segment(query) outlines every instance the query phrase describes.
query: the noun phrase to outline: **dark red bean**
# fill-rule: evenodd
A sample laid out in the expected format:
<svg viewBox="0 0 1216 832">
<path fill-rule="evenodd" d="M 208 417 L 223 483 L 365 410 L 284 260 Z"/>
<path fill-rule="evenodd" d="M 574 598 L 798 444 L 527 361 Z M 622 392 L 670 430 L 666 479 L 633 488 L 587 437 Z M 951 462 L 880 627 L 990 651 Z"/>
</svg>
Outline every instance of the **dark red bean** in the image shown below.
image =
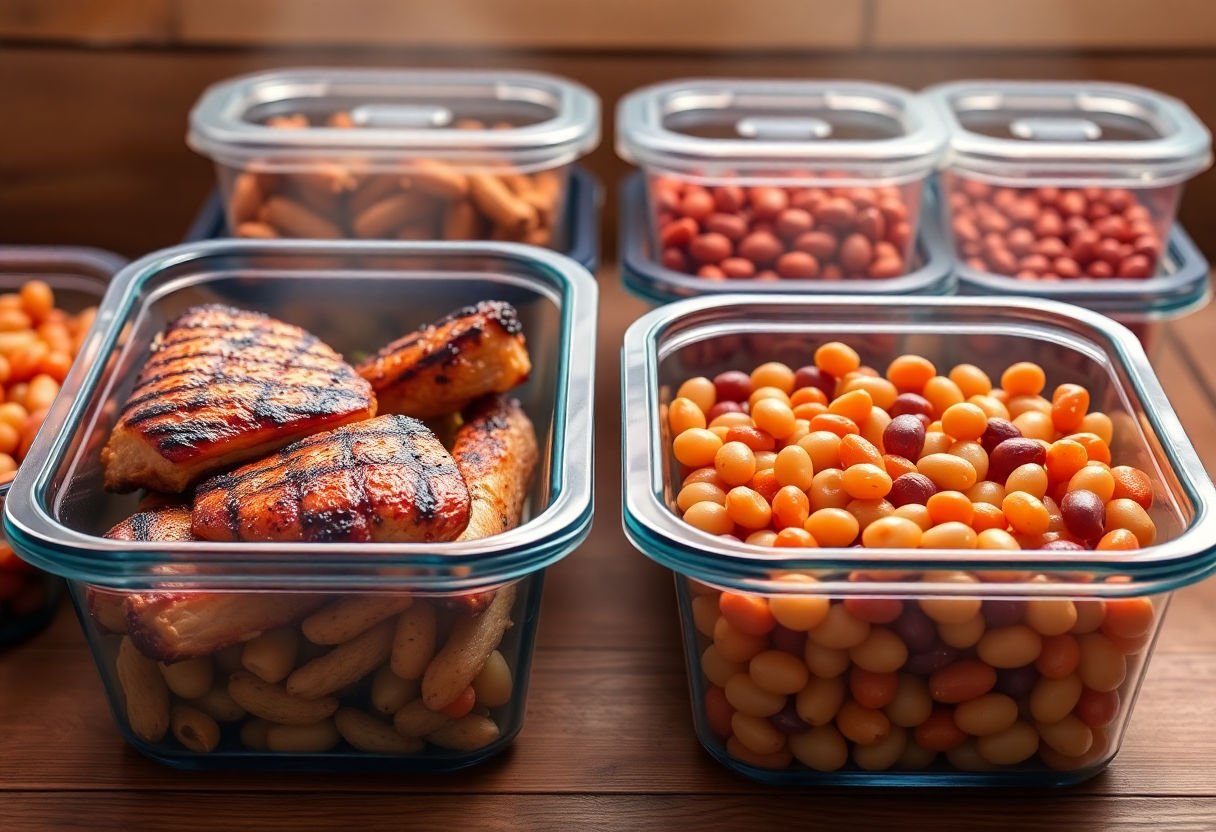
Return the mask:
<svg viewBox="0 0 1216 832">
<path fill-rule="evenodd" d="M 693 238 L 688 247 L 688 254 L 697 262 L 703 264 L 716 264 L 730 256 L 732 247 L 731 242 L 727 237 L 719 233 L 710 232 L 699 235 Z"/>
<path fill-rule="evenodd" d="M 754 277 L 756 273 L 756 267 L 750 260 L 740 257 L 727 257 L 718 264 L 728 278 L 735 279 L 745 279 Z"/>
<path fill-rule="evenodd" d="M 915 415 L 909 413 L 894 417 L 884 428 L 882 438 L 883 448 L 886 453 L 904 457 L 910 460 L 915 460 L 919 457 L 924 445 L 926 433 L 925 427 Z"/>
<path fill-rule="evenodd" d="M 811 725 L 802 720 L 798 713 L 794 701 L 789 701 L 781 711 L 769 718 L 772 725 L 783 734 L 790 735 L 804 733 L 811 729 Z"/>
<path fill-rule="evenodd" d="M 807 637 L 807 633 L 788 629 L 778 624 L 770 633 L 770 638 L 774 649 L 793 654 L 801 658 L 804 654 Z"/>
<path fill-rule="evenodd" d="M 665 248 L 686 246 L 699 231 L 698 223 L 693 219 L 685 217 L 668 223 L 661 227 L 659 236 L 661 245 Z"/>
<path fill-rule="evenodd" d="M 1101 498 L 1093 492 L 1085 489 L 1078 489 L 1066 493 L 1060 503 L 1060 507 L 1066 529 L 1075 537 L 1085 540 L 1094 540 L 1099 538 L 1105 533 L 1105 506 Z"/>
<path fill-rule="evenodd" d="M 1003 484 L 1014 469 L 1024 464 L 1044 464 L 1046 460 L 1046 450 L 1037 440 L 1024 438 L 1009 438 L 997 444 L 989 454 L 989 462 L 988 479 L 998 483 Z"/>
<path fill-rule="evenodd" d="M 1029 696 L 1039 678 L 1039 674 L 1034 665 L 1030 664 L 1019 668 L 1003 669 L 997 671 L 997 679 L 995 687 L 997 691 L 1019 700 Z"/>
<path fill-rule="evenodd" d="M 808 211 L 798 208 L 787 208 L 778 214 L 775 221 L 775 229 L 780 236 L 787 239 L 793 238 L 812 229 L 814 222 L 812 215 Z"/>
<path fill-rule="evenodd" d="M 1023 437 L 1020 431 L 1011 421 L 999 418 L 989 418 L 986 429 L 980 437 L 980 442 L 985 451 L 990 455 L 997 445 L 1008 439 L 1019 438 Z"/>
<path fill-rule="evenodd" d="M 885 238 L 887 229 L 887 222 L 881 210 L 876 207 L 866 207 L 858 212 L 856 220 L 857 231 L 873 242 L 877 242 Z"/>
<path fill-rule="evenodd" d="M 736 370 L 731 370 L 720 373 L 713 380 L 717 401 L 746 402 L 753 391 L 753 385 L 750 377 L 747 373 Z"/>
<path fill-rule="evenodd" d="M 753 231 L 741 240 L 738 245 L 737 254 L 750 260 L 759 267 L 768 266 L 779 257 L 783 250 L 783 246 L 780 240 L 772 233 L 768 231 Z"/>
<path fill-rule="evenodd" d="M 989 627 L 996 628 L 1011 626 L 1019 623 L 1023 620 L 1026 606 L 1024 601 L 1013 599 L 987 599 L 982 602 L 982 613 Z"/>
<path fill-rule="evenodd" d="M 709 216 L 715 209 L 714 197 L 703 188 L 692 186 L 685 193 L 680 203 L 680 211 L 687 217 L 696 220 L 701 220 Z"/>
<path fill-rule="evenodd" d="M 830 401 L 834 396 L 836 384 L 836 379 L 815 365 L 807 365 L 796 370 L 794 384 L 796 390 L 805 387 L 813 387 L 823 391 Z"/>
<path fill-rule="evenodd" d="M 732 412 L 743 412 L 744 409 L 740 403 L 735 401 L 717 401 L 711 408 L 708 414 L 706 414 L 707 421 L 711 421 L 721 415 Z"/>
<path fill-rule="evenodd" d="M 913 652 L 930 650 L 937 638 L 936 624 L 915 604 L 906 604 L 900 616 L 891 626 L 904 642 L 908 649 Z"/>
<path fill-rule="evenodd" d="M 783 188 L 770 186 L 759 186 L 750 189 L 749 194 L 750 204 L 757 218 L 764 220 L 772 220 L 788 206 L 788 194 Z"/>
<path fill-rule="evenodd" d="M 894 417 L 907 414 L 922 414 L 928 416 L 933 415 L 933 406 L 926 398 L 914 393 L 903 393 L 896 397 L 889 412 Z"/>
<path fill-rule="evenodd" d="M 1038 548 L 1042 550 L 1055 551 L 1088 551 L 1086 547 L 1074 541 L 1062 539 L 1055 539 L 1053 540 L 1047 540 Z"/>
<path fill-rule="evenodd" d="M 819 263 L 813 255 L 800 251 L 792 251 L 782 254 L 776 261 L 775 268 L 779 276 L 786 279 L 813 279 L 819 275 Z"/>
<path fill-rule="evenodd" d="M 915 652 L 910 655 L 902 669 L 913 674 L 927 676 L 952 664 L 959 656 L 958 650 L 943 644 L 938 644 L 926 650 Z"/>
<path fill-rule="evenodd" d="M 816 257 L 820 262 L 824 262 L 834 257 L 837 249 L 836 237 L 830 231 L 816 230 L 811 230 L 797 236 L 793 243 L 794 250 L 803 251 Z"/>
<path fill-rule="evenodd" d="M 708 216 L 704 222 L 705 230 L 721 234 L 733 242 L 742 239 L 748 231 L 748 225 L 745 218 L 737 214 L 715 213 Z"/>
<path fill-rule="evenodd" d="M 839 261 L 842 268 L 847 272 L 859 272 L 865 270 L 873 258 L 873 244 L 863 234 L 853 233 L 846 237 L 840 246 Z"/>
<path fill-rule="evenodd" d="M 745 205 L 745 193 L 742 187 L 727 185 L 725 186 L 718 186 L 712 189 L 716 210 L 723 213 L 734 213 L 740 211 Z"/>
<path fill-rule="evenodd" d="M 895 507 L 911 504 L 924 504 L 937 492 L 936 485 L 926 476 L 919 473 L 907 473 L 901 475 L 894 480 L 890 491 L 886 499 Z"/>
<path fill-rule="evenodd" d="M 682 248 L 671 247 L 664 249 L 660 259 L 661 266 L 671 270 L 683 272 L 687 271 L 689 267 L 689 260 Z"/>
<path fill-rule="evenodd" d="M 823 202 L 815 216 L 817 222 L 839 228 L 845 228 L 851 226 L 855 221 L 857 210 L 853 202 L 846 197 L 833 197 Z"/>
</svg>

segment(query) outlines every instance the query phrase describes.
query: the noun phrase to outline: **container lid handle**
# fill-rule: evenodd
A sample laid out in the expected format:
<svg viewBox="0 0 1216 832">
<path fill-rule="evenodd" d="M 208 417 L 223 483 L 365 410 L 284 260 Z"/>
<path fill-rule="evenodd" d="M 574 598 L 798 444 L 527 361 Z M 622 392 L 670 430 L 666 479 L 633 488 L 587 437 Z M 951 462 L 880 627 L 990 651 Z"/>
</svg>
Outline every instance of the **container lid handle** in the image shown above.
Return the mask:
<svg viewBox="0 0 1216 832">
<path fill-rule="evenodd" d="M 832 124 L 822 119 L 811 117 L 783 116 L 769 116 L 763 117 L 751 116 L 743 118 L 736 122 L 735 129 L 739 136 L 750 139 L 800 141 L 824 139 L 832 134 Z"/>
<path fill-rule="evenodd" d="M 1096 141 L 1102 137 L 1102 127 L 1095 122 L 1085 118 L 1063 117 L 1027 117 L 1014 120 L 1010 125 L 1011 132 L 1016 138 L 1034 141 L 1070 142 L 1083 141 Z"/>
</svg>

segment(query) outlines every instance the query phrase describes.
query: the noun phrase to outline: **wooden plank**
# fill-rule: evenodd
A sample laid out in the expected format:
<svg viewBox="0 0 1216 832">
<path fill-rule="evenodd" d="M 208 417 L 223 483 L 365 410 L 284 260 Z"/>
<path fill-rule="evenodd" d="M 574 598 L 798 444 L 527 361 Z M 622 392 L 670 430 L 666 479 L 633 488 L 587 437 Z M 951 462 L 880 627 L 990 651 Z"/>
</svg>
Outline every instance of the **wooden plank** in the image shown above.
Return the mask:
<svg viewBox="0 0 1216 832">
<path fill-rule="evenodd" d="M 1208 0 L 1157 0 L 1149 5 L 1139 0 L 1022 0 L 1014 4 L 1003 0 L 970 0 L 962 4 L 954 0 L 874 0 L 868 43 L 874 48 L 959 49 L 1021 49 L 1198 48 L 1216 46 L 1216 6 Z"/>
<path fill-rule="evenodd" d="M 748 797 L 710 794 L 605 796 L 592 794 L 571 796 L 433 795 L 405 796 L 389 790 L 379 794 L 300 793 L 285 801 L 266 795 L 219 792 L 210 795 L 202 811 L 191 792 L 59 792 L 16 795 L 0 807 L 0 824 L 12 832 L 48 829 L 83 830 L 138 827 L 193 832 L 227 829 L 278 828 L 304 832 L 349 828 L 365 830 L 430 829 L 529 830 L 651 832 L 656 829 L 693 829 L 710 832 L 751 828 L 813 828 L 817 830 L 887 828 L 895 817 L 932 817 L 932 828 L 940 832 L 963 832 L 999 828 L 1030 829 L 1053 824 L 1070 832 L 1138 832 L 1144 829 L 1209 831 L 1216 811 L 1216 798 L 1160 798 L 1133 796 L 1100 799 L 1066 792 L 1026 800 L 1000 794 L 888 792 L 878 800 L 858 799 L 859 794 L 830 791 Z"/>
<path fill-rule="evenodd" d="M 111 46 L 131 44 L 166 43 L 172 36 L 172 0 L 108 0 L 104 4 L 91 0 L 8 0 L 0 5 L 0 38 L 20 40 L 68 41 L 96 46 Z"/>
<path fill-rule="evenodd" d="M 179 36 L 184 43 L 215 45 L 294 45 L 341 44 L 409 46 L 486 46 L 505 49 L 532 48 L 660 48 L 665 50 L 851 48 L 861 47 L 863 0 L 754 0 L 745 4 L 730 0 L 617 0 L 608 3 L 597 0 L 449 0 L 441 4 L 419 0 L 349 0 L 340 4 L 327 0 L 178 0 Z"/>
</svg>

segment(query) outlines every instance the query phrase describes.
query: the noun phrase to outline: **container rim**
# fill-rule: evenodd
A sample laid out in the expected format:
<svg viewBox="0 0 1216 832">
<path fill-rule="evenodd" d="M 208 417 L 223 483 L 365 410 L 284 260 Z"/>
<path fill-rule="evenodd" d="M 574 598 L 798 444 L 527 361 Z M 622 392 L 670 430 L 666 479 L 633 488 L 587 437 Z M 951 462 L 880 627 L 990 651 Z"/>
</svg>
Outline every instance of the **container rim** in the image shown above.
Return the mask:
<svg viewBox="0 0 1216 832">
<path fill-rule="evenodd" d="M 745 283 L 747 293 L 766 297 L 790 293 L 870 295 L 949 295 L 956 289 L 953 255 L 941 231 L 939 214 L 927 195 L 920 213 L 918 236 L 914 249 L 922 261 L 918 268 L 904 275 L 888 279 L 826 282 L 818 279 L 784 279 L 776 282 L 744 281 L 716 282 L 670 269 L 655 260 L 650 251 L 644 175 L 635 171 L 620 186 L 618 231 L 621 281 L 630 292 L 653 304 L 661 304 L 682 298 L 739 293 Z"/>
<path fill-rule="evenodd" d="M 1212 165 L 1211 134 L 1184 102 L 1146 88 L 1128 84 L 1082 81 L 967 80 L 929 86 L 921 94 L 936 109 L 946 126 L 948 142 L 944 166 L 995 183 L 1016 186 L 1030 180 L 1049 180 L 1063 187 L 1122 184 L 1131 187 L 1158 187 L 1185 181 Z M 1159 137 L 1145 140 L 1059 140 L 1037 141 L 989 136 L 966 128 L 958 116 L 958 105 L 963 98 L 978 99 L 995 112 L 1007 98 L 1024 105 L 1036 99 L 1045 99 L 1047 108 L 1063 113 L 1112 113 L 1153 122 Z"/>
<path fill-rule="evenodd" d="M 781 551 L 711 535 L 682 522 L 663 501 L 663 471 L 654 462 L 663 447 L 659 412 L 659 362 L 673 347 L 664 347 L 663 340 L 670 329 L 691 315 L 760 303 L 754 295 L 725 295 L 678 301 L 644 315 L 626 331 L 622 356 L 623 444 L 623 521 L 627 538 L 647 557 L 680 573 L 717 586 L 769 593 L 796 593 L 803 584 L 773 580 L 773 573 L 809 570 L 831 574 L 860 570 L 940 571 L 945 570 L 1041 570 L 1083 572 L 1090 576 L 1130 575 L 1130 581 L 1037 584 L 1016 581 L 973 584 L 887 580 L 859 582 L 824 577 L 815 587 L 816 594 L 916 596 L 986 594 L 1023 596 L 1056 595 L 1069 590 L 1085 595 L 1139 595 L 1171 589 L 1201 579 L 1216 570 L 1216 491 L 1168 401 L 1137 338 L 1123 326 L 1095 312 L 1059 302 L 1025 298 L 921 297 L 775 296 L 762 300 L 769 308 L 796 309 L 806 317 L 830 315 L 831 306 L 892 307 L 949 315 L 952 309 L 1046 313 L 1078 323 L 1112 346 L 1111 360 L 1120 364 L 1145 406 L 1144 428 L 1158 437 L 1165 460 L 1194 509 L 1190 525 L 1177 537 L 1115 558 L 1094 552 L 1018 551 L 1016 561 L 972 550 L 829 548 Z M 715 336 L 742 329 L 738 322 L 701 324 Z M 680 332 L 680 343 L 695 343 L 695 328 Z"/>
<path fill-rule="evenodd" d="M 962 293 L 1002 296 L 1035 297 L 1071 303 L 1125 320 L 1168 320 L 1192 313 L 1204 307 L 1211 299 L 1210 265 L 1187 232 L 1177 222 L 1172 225 L 1163 260 L 1166 270 L 1151 278 L 1132 280 L 1125 279 L 1025 280 L 976 270 L 957 260 L 953 263 Z"/>
<path fill-rule="evenodd" d="M 710 164 L 742 171 L 754 168 L 772 168 L 773 164 L 818 167 L 841 165 L 860 172 L 860 176 L 892 181 L 924 177 L 935 168 L 945 147 L 946 132 L 938 114 L 914 93 L 895 86 L 867 81 L 766 79 L 688 78 L 638 88 L 621 99 L 617 109 L 616 145 L 619 156 L 637 165 L 690 174 Z M 812 98 L 838 110 L 883 109 L 898 117 L 904 128 L 904 135 L 875 139 L 723 139 L 692 136 L 669 129 L 663 122 L 673 109 L 672 99 L 682 96 L 701 106 L 714 105 L 726 110 L 740 96 L 757 97 L 773 108 L 799 109 L 798 99 Z M 834 183 L 847 184 L 842 178 Z"/>
<path fill-rule="evenodd" d="M 170 580 L 174 586 L 208 587 L 243 586 L 253 582 L 272 589 L 307 587 L 374 588 L 392 580 L 438 591 L 461 591 L 508 582 L 549 565 L 572 551 L 590 529 L 593 484 L 594 338 L 598 288 L 587 270 L 565 256 L 519 243 L 486 243 L 248 240 L 227 239 L 183 244 L 152 253 L 121 270 L 107 292 L 78 359 L 63 386 L 71 394 L 57 398 L 4 504 L 4 531 L 24 560 L 58 575 L 110 587 L 140 587 Z M 277 543 L 143 542 L 111 540 L 73 530 L 60 522 L 49 507 L 55 473 L 67 460 L 72 440 L 104 375 L 104 357 L 112 355 L 124 326 L 143 305 L 139 297 L 147 282 L 167 269 L 195 265 L 203 272 L 208 258 L 233 255 L 323 257 L 493 257 L 532 272 L 538 293 L 559 297 L 561 321 L 552 444 L 550 501 L 543 511 L 515 529 L 483 540 L 441 543 L 373 543 L 350 546 L 319 543 Z"/>
<path fill-rule="evenodd" d="M 600 128 L 600 99 L 584 85 L 548 73 L 508 70 L 328 68 L 314 67 L 265 71 L 235 77 L 209 86 L 191 110 L 187 142 L 192 149 L 221 163 L 238 165 L 256 161 L 263 166 L 314 167 L 318 159 L 357 153 L 363 158 L 386 160 L 427 156 L 501 166 L 505 160 L 524 172 L 555 167 L 572 162 L 598 145 Z M 378 90 L 389 90 L 448 91 L 451 98 L 476 94 L 551 106 L 553 116 L 536 123 L 507 129 L 462 129 L 446 126 L 404 126 L 367 129 L 321 127 L 293 130 L 278 129 L 244 119 L 249 108 L 289 97 L 357 94 L 364 98 Z"/>
</svg>

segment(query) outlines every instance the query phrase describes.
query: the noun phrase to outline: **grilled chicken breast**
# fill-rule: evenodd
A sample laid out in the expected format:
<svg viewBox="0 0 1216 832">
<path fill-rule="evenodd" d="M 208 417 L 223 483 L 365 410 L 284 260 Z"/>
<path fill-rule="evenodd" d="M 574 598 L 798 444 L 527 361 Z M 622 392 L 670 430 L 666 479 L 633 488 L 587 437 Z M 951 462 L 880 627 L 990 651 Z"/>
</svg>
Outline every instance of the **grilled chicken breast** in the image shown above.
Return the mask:
<svg viewBox="0 0 1216 832">
<path fill-rule="evenodd" d="M 424 419 L 462 410 L 475 399 L 485 394 L 506 392 L 527 379 L 531 366 L 520 321 L 513 306 L 503 301 L 487 301 L 461 309 L 390 344 L 357 368 L 360 375 L 372 384 L 382 413 L 398 413 Z"/>
<path fill-rule="evenodd" d="M 304 330 L 258 313 L 216 305 L 192 307 L 174 321 L 158 338 L 102 454 L 107 489 L 126 492 L 140 487 L 177 494 L 209 473 L 271 452 L 303 436 L 374 416 L 377 407 L 369 385 L 335 351 Z"/>
<path fill-rule="evenodd" d="M 303 439 L 268 457 L 203 482 L 196 491 L 192 527 L 198 537 L 215 541 L 395 542 L 453 540 L 463 532 L 469 520 L 470 492 L 448 452 L 419 420 L 403 416 L 384 416 Z"/>
<path fill-rule="evenodd" d="M 229 645 L 248 640 L 267 630 L 293 622 L 326 603 L 327 597 L 317 594 L 198 592 L 163 591 L 127 593 L 90 587 L 87 593 L 88 607 L 93 618 L 104 631 L 128 634 L 140 652 L 159 661 L 170 662 L 210 654 Z M 191 511 L 187 506 L 173 505 L 139 512 L 112 528 L 105 536 L 117 540 L 146 541 L 181 541 L 198 540 L 191 532 Z"/>
<path fill-rule="evenodd" d="M 518 525 L 538 459 L 538 445 L 533 425 L 517 400 L 492 395 L 477 402 L 464 413 L 464 423 L 458 431 L 452 452 L 456 467 L 469 487 L 472 503 L 468 525 L 459 540 L 472 540 L 499 534 Z"/>
</svg>

